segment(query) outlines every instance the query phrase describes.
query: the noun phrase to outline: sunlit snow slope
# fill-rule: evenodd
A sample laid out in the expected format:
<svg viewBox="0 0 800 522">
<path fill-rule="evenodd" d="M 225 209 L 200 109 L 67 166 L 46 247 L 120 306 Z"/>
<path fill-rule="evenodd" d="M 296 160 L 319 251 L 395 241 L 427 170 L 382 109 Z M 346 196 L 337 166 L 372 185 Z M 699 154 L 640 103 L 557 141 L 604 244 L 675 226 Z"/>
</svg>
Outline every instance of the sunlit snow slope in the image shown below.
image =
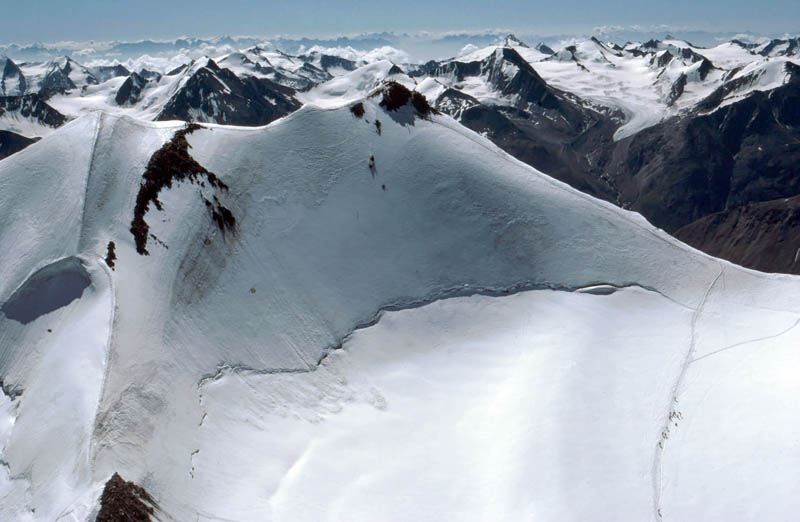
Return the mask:
<svg viewBox="0 0 800 522">
<path fill-rule="evenodd" d="M 800 388 L 793 371 L 800 363 L 800 279 L 750 272 L 691 250 L 634 214 L 588 197 L 522 164 L 446 116 L 418 117 L 409 106 L 389 114 L 370 97 L 360 118 L 347 107 L 331 110 L 309 106 L 264 128 L 207 127 L 187 134 L 191 157 L 230 188 L 226 192 L 207 183 L 176 182 L 159 193 L 162 210 L 150 204 L 148 256 L 138 254 L 129 228 L 147 162 L 184 124 L 146 123 L 98 112 L 76 120 L 0 164 L 0 208 L 8 219 L 0 231 L 0 247 L 5 254 L 0 283 L 0 461 L 0 520 L 92 520 L 102 486 L 114 471 L 146 488 L 173 520 L 791 520 L 800 506 L 792 487 L 800 481 L 800 427 L 791 408 Z M 222 233 L 203 199 L 231 210 L 237 226 Z M 116 244 L 113 271 L 105 262 L 110 240 Z"/>
</svg>

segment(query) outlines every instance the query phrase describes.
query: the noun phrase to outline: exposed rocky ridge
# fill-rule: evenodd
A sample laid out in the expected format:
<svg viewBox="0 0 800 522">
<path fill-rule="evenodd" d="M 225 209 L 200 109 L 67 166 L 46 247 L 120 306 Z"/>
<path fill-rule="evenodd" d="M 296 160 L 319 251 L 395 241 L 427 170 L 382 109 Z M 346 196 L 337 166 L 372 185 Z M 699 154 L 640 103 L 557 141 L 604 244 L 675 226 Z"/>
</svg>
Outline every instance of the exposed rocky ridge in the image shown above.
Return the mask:
<svg viewBox="0 0 800 522">
<path fill-rule="evenodd" d="M 340 68 L 349 71 L 354 71 L 357 67 L 356 63 L 352 60 L 336 56 L 326 55 L 323 54 L 319 56 L 321 67 L 326 72 L 333 68 Z"/>
<path fill-rule="evenodd" d="M 464 111 L 472 107 L 480 106 L 480 102 L 475 98 L 456 89 L 451 88 L 447 88 L 439 95 L 435 101 L 435 106 L 441 111 L 459 120 L 462 118 Z"/>
<path fill-rule="evenodd" d="M 263 78 L 247 77 L 241 79 L 228 69 L 221 68 L 212 60 L 208 60 L 207 64 L 192 75 L 174 96 L 173 95 L 156 118 L 158 120 L 176 120 L 223 123 L 237 125 L 256 126 L 266 124 L 299 108 L 301 104 L 294 97 L 294 91 Z"/>
<path fill-rule="evenodd" d="M 120 64 L 110 66 L 101 66 L 93 68 L 94 75 L 99 82 L 103 82 L 116 77 L 124 77 L 129 75 L 132 73 L 127 68 Z"/>
<path fill-rule="evenodd" d="M 614 202 L 616 193 L 603 176 L 605 163 L 602 152 L 611 146 L 616 125 L 612 121 L 598 117 L 587 110 L 587 118 L 590 122 L 587 128 L 574 131 L 553 128 L 552 120 L 543 109 L 535 109 L 529 112 L 511 107 L 479 105 L 468 108 L 462 112 L 460 120 L 465 126 L 485 135 L 506 151 L 521 160 L 581 190 Z"/>
<path fill-rule="evenodd" d="M 790 38 L 788 39 L 774 39 L 762 46 L 756 46 L 752 49 L 762 56 L 795 56 L 800 55 L 800 38 Z"/>
<path fill-rule="evenodd" d="M 54 128 L 62 125 L 67 121 L 66 117 L 46 103 L 42 97 L 36 94 L 28 94 L 30 95 L 0 97 L 0 117 L 7 114 L 14 114 L 20 117 L 33 120 L 43 125 Z"/>
</svg>

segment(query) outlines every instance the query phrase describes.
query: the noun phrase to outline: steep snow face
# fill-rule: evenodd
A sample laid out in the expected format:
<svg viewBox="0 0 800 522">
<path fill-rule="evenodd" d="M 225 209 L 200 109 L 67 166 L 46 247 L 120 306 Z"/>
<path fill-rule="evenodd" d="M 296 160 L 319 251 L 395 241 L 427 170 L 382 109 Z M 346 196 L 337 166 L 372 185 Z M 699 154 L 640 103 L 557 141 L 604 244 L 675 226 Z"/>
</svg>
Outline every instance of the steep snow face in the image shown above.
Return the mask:
<svg viewBox="0 0 800 522">
<path fill-rule="evenodd" d="M 750 453 L 751 442 L 729 437 L 716 423 L 688 416 L 709 414 L 694 391 L 721 378 L 730 394 L 716 394 L 717 404 L 733 408 L 747 391 L 756 424 L 766 425 L 797 390 L 789 380 L 776 389 L 737 388 L 717 355 L 752 357 L 748 343 L 759 338 L 773 355 L 758 370 L 767 376 L 795 354 L 791 327 L 800 315 L 798 279 L 752 273 L 702 255 L 648 225 L 640 216 L 585 196 L 515 160 L 445 115 L 419 119 L 409 106 L 387 113 L 370 97 L 360 118 L 345 107 L 330 111 L 308 106 L 262 129 L 210 126 L 186 134 L 192 158 L 229 189 L 178 181 L 161 190 L 147 212 L 149 256 L 138 255 L 130 228 L 146 165 L 183 125 L 147 123 L 99 113 L 80 118 L 0 164 L 0 207 L 6 215 L 27 217 L 0 228 L 0 249 L 15 253 L 0 277 L 0 303 L 6 304 L 40 269 L 66 258 L 78 260 L 91 281 L 81 296 L 26 323 L 0 316 L 0 373 L 6 390 L 21 389 L 22 395 L 0 400 L 0 422 L 15 419 L 0 459 L 1 518 L 15 520 L 87 519 L 105 481 L 115 472 L 144 486 L 176 520 L 209 519 L 255 520 L 372 519 L 431 520 L 446 511 L 471 519 L 660 519 L 659 513 L 689 513 L 700 500 L 711 519 L 733 517 L 725 483 L 698 501 L 680 494 L 707 472 L 696 454 L 721 439 L 764 489 L 777 480 L 793 481 L 796 423 L 784 425 L 773 452 Z M 797 496 L 775 493 L 771 512 L 795 513 Z M 235 215 L 235 229 L 219 229 L 212 213 L 222 205 Z M 684 445 L 674 436 L 674 423 L 700 427 Z M 103 264 L 111 241 L 117 246 L 113 272 Z M 720 458 L 713 477 L 722 482 L 731 471 Z"/>
<path fill-rule="evenodd" d="M 1 455 L 6 467 L 0 471 L 0 496 L 3 500 L 0 515 L 7 520 L 55 520 L 70 514 L 73 520 L 87 520 L 91 511 L 96 488 L 92 486 L 91 442 L 111 340 L 114 308 L 112 282 L 109 269 L 98 260 L 68 258 L 43 268 L 40 272 L 48 272 L 45 276 L 34 274 L 31 279 L 46 277 L 55 279 L 48 289 L 43 282 L 21 288 L 41 308 L 55 308 L 62 292 L 69 287 L 68 278 L 76 271 L 92 283 L 77 294 L 77 298 L 53 310 L 43 309 L 32 319 L 12 314 L 9 308 L 4 309 L 5 316 L 0 320 L 3 336 L 2 366 L 5 376 L 20 384 L 22 390 L 15 409 L 13 426 Z"/>
<path fill-rule="evenodd" d="M 753 521 L 765 512 L 780 520 L 797 504 L 789 488 L 797 477 L 796 452 L 782 458 L 778 448 L 789 449 L 798 435 L 797 423 L 786 418 L 793 410 L 785 404 L 799 388 L 795 380 L 780 379 L 780 399 L 772 403 L 770 385 L 757 386 L 766 374 L 787 375 L 774 360 L 794 361 L 797 314 L 729 306 L 741 302 L 722 289 L 733 273 L 726 267 L 697 311 L 641 289 L 611 290 L 611 295 L 537 291 L 499 298 L 473 296 L 442 301 L 421 308 L 385 314 L 376 326 L 357 332 L 313 374 L 259 375 L 251 372 L 231 373 L 202 385 L 204 420 L 192 466 L 193 484 L 212 492 L 214 483 L 225 483 L 260 503 L 246 505 L 219 492 L 199 500 L 202 512 L 237 520 L 255 520 L 267 513 L 279 520 L 315 520 L 327 513 L 346 520 L 430 520 L 443 511 L 460 520 L 628 520 L 691 519 L 698 512 L 711 519 L 730 519 L 746 512 Z M 754 491 L 773 483 L 753 480 L 767 469 L 776 476 L 790 477 L 761 498 Z M 704 372 L 679 398 L 675 395 L 676 379 Z M 730 347 L 733 337 L 752 341 L 752 348 L 777 352 L 775 356 L 757 357 L 746 344 Z M 715 458 L 714 483 L 706 483 L 705 458 Z M 739 481 L 724 478 L 742 467 L 753 472 Z M 244 435 L 240 440 L 219 444 L 231 430 Z M 733 383 L 724 376 L 738 362 L 740 374 Z M 713 346 L 726 354 L 716 362 L 707 350 Z M 227 405 L 247 396 L 239 414 Z M 746 420 L 729 409 L 746 404 Z M 232 455 L 224 473 L 213 464 Z M 778 443 L 760 450 L 760 436 Z M 710 392 L 715 401 L 706 407 L 703 393 Z M 744 496 L 722 490 L 731 483 Z M 780 430 L 767 427 L 773 419 L 782 421 Z M 265 486 L 271 494 L 259 496 L 254 489 Z M 725 452 L 713 452 L 713 444 L 725 445 Z M 751 363 L 758 368 L 756 376 L 748 376 Z M 754 455 L 741 449 L 755 443 Z M 245 444 L 245 451 L 235 452 L 234 444 Z M 248 455 L 261 455 L 255 467 Z M 753 317 L 768 320 L 757 326 Z M 696 353 L 685 360 L 693 344 Z"/>
</svg>

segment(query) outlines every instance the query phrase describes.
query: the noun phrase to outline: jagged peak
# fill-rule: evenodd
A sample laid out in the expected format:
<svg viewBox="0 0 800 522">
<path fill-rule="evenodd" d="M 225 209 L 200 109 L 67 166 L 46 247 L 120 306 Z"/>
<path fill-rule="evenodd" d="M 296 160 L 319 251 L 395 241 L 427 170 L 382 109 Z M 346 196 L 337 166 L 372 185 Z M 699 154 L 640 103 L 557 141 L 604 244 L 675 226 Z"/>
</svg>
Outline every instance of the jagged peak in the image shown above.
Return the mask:
<svg viewBox="0 0 800 522">
<path fill-rule="evenodd" d="M 502 60 L 521 68 L 533 70 L 528 62 L 512 47 L 502 47 L 497 49 L 483 61 L 488 64 L 495 63 Z"/>
<path fill-rule="evenodd" d="M 515 34 L 510 33 L 504 38 L 503 46 L 508 47 L 518 46 L 520 47 L 529 48 L 529 46 L 514 35 Z"/>
<path fill-rule="evenodd" d="M 660 40 L 651 39 L 647 41 L 643 43 L 642 43 L 640 47 L 646 49 L 651 49 L 655 50 L 659 48 L 661 44 Z"/>
</svg>

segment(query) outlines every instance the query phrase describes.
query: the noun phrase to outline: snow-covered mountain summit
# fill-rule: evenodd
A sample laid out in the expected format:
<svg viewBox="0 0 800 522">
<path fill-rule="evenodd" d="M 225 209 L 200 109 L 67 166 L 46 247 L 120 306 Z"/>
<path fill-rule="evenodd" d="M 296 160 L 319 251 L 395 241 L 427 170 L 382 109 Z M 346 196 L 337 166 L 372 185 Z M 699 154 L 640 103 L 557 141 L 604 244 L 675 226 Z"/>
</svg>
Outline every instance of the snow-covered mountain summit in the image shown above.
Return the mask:
<svg viewBox="0 0 800 522">
<path fill-rule="evenodd" d="M 641 216 L 587 196 L 523 164 L 447 116 L 435 114 L 421 96 L 390 82 L 356 102 L 334 109 L 306 106 L 268 126 L 254 128 L 143 121 L 101 111 L 81 117 L 0 163 L 0 206 L 7 215 L 27 216 L 0 229 L 0 247 L 14 254 L 0 278 L 0 378 L 0 491 L 2 519 L 89 520 L 97 513 L 101 489 L 115 472 L 147 489 L 161 520 L 370 520 L 497 519 L 729 519 L 742 515 L 775 519 L 797 510 L 797 425 L 788 406 L 799 389 L 789 370 L 798 363 L 799 280 L 755 273 L 706 256 L 649 225 Z"/>
</svg>

